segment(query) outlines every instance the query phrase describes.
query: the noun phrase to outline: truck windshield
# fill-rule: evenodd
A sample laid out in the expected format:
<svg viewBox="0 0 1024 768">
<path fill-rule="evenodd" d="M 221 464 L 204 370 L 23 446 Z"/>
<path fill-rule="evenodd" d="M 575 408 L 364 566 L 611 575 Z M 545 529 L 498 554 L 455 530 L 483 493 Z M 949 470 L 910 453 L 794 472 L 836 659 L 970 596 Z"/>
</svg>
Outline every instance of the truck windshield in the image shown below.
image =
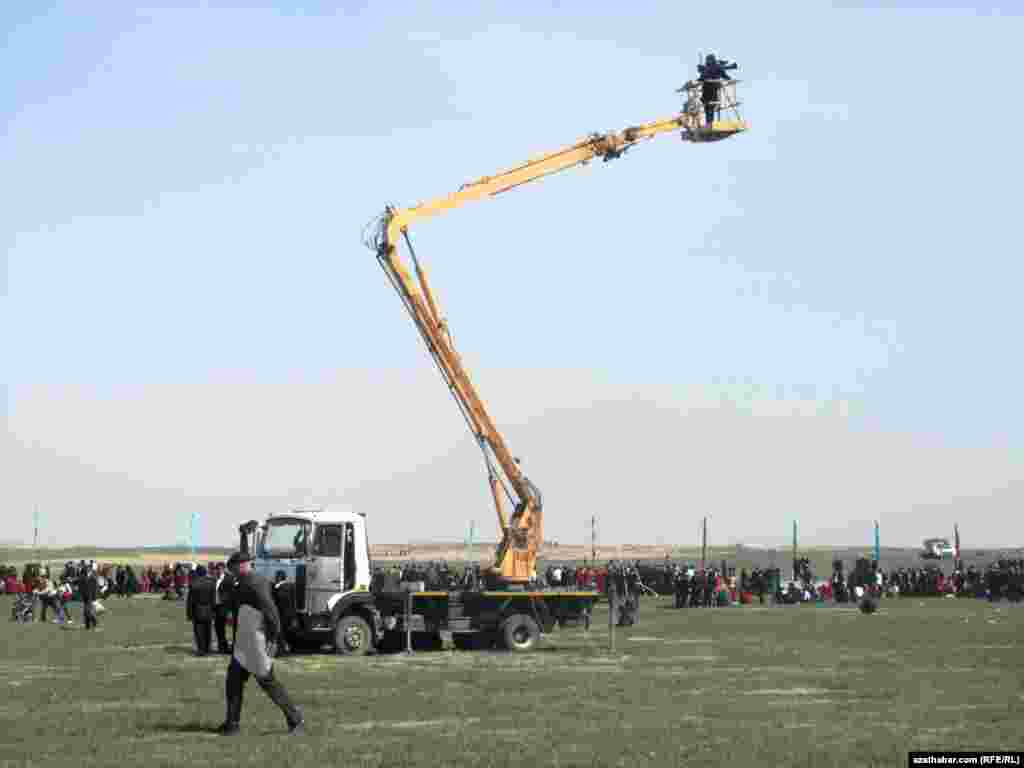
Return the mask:
<svg viewBox="0 0 1024 768">
<path fill-rule="evenodd" d="M 266 525 L 266 530 L 262 540 L 262 546 L 263 554 L 268 557 L 298 557 L 306 554 L 306 546 L 311 526 L 310 522 L 290 519 L 270 520 Z"/>
</svg>

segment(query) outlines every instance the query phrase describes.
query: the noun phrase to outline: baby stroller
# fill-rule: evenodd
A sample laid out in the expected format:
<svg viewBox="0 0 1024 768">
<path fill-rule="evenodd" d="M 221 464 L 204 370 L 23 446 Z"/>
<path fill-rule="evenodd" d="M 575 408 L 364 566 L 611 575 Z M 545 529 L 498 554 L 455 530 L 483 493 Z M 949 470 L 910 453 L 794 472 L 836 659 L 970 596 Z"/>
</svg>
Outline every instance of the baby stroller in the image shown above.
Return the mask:
<svg viewBox="0 0 1024 768">
<path fill-rule="evenodd" d="M 18 594 L 12 607 L 12 613 L 11 620 L 20 623 L 32 623 L 35 619 L 35 595 L 31 593 Z"/>
</svg>

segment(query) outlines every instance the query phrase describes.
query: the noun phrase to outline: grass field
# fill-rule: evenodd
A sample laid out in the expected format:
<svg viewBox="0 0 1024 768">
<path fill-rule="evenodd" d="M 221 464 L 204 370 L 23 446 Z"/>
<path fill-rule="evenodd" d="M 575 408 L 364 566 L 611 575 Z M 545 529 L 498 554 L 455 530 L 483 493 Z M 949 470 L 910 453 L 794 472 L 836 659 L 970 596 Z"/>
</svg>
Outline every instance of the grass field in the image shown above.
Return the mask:
<svg viewBox="0 0 1024 768">
<path fill-rule="evenodd" d="M 962 599 L 886 600 L 874 616 L 841 606 L 753 607 L 675 611 L 667 599 L 645 601 L 638 626 L 616 631 L 614 651 L 610 651 L 606 618 L 592 628 L 548 636 L 539 651 L 527 655 L 449 650 L 348 659 L 320 653 L 279 660 L 278 675 L 307 713 L 307 735 L 287 738 L 283 719 L 252 680 L 247 688 L 242 737 L 227 739 L 210 733 L 223 719 L 223 684 L 227 657 L 194 658 L 182 604 L 140 597 L 108 600 L 99 633 L 45 624 L 18 625 L 4 620 L 0 650 L 0 766 L 268 765 L 421 766 L 555 765 L 618 766 L 903 766 L 911 749 L 1021 749 L 1024 745 L 1024 607 Z M 9 617 L 11 597 L 3 597 L 0 605 Z"/>
</svg>

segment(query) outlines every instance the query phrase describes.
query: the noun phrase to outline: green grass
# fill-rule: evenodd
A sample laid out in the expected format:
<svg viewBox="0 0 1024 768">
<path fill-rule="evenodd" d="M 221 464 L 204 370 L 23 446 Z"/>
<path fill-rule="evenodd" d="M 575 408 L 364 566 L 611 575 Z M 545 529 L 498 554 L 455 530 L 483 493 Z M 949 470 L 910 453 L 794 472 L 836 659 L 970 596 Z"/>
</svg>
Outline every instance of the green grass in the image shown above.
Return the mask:
<svg viewBox="0 0 1024 768">
<path fill-rule="evenodd" d="M 669 600 L 646 600 L 638 627 L 616 630 L 614 653 L 610 651 L 606 617 L 587 634 L 578 629 L 548 637 L 539 651 L 529 654 L 442 651 L 347 660 L 322 653 L 280 660 L 277 674 L 306 712 L 309 730 L 303 739 L 286 738 L 284 719 L 252 681 L 247 685 L 242 737 L 226 739 L 209 732 L 223 720 L 223 684 L 227 657 L 194 658 L 182 604 L 145 597 L 108 600 L 100 634 L 42 624 L 2 623 L 0 653 L 0 765 L 93 766 L 221 765 L 468 766 L 504 765 L 713 766 L 903 766 L 911 749 L 1020 749 L 1024 743 L 1024 608 L 973 600 L 885 600 L 877 614 L 866 616 L 851 608 L 805 606 L 674 611 Z M 9 596 L 0 605 L 9 617 Z"/>
</svg>

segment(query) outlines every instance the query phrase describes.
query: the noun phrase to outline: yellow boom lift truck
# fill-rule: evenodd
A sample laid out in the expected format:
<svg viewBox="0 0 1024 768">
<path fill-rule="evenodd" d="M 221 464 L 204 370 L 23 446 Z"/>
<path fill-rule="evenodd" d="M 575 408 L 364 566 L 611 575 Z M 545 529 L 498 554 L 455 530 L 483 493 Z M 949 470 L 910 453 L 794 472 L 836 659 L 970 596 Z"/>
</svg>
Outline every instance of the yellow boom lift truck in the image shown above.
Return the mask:
<svg viewBox="0 0 1024 768">
<path fill-rule="evenodd" d="M 467 183 L 454 193 L 410 208 L 387 207 L 365 238 L 418 331 L 482 451 L 498 521 L 500 540 L 481 589 L 457 591 L 427 591 L 422 584 L 401 584 L 398 590 L 371 588 L 371 567 L 365 515 L 344 508 L 300 509 L 240 525 L 241 548 L 254 556 L 254 569 L 272 579 L 281 570 L 294 585 L 297 621 L 289 631 L 291 640 L 331 642 L 339 654 L 360 655 L 374 647 L 412 645 L 412 635 L 424 633 L 436 642 L 443 633 L 450 633 L 457 647 L 502 647 L 515 652 L 533 649 L 544 633 L 557 626 L 588 624 L 597 592 L 543 589 L 536 582 L 537 556 L 543 540 L 543 502 L 540 490 L 524 475 L 487 410 L 454 347 L 448 326 L 409 238 L 409 228 L 416 222 L 600 158 L 607 163 L 657 135 L 679 132 L 684 142 L 705 143 L 726 139 L 749 128 L 739 117 L 734 81 L 727 82 L 718 115 L 731 112 L 731 119 L 715 119 L 707 125 L 698 84 L 686 84 L 684 109 L 675 116 L 603 134 L 595 134 L 514 167 Z M 400 258 L 399 245 L 405 241 L 416 278 Z"/>
</svg>

